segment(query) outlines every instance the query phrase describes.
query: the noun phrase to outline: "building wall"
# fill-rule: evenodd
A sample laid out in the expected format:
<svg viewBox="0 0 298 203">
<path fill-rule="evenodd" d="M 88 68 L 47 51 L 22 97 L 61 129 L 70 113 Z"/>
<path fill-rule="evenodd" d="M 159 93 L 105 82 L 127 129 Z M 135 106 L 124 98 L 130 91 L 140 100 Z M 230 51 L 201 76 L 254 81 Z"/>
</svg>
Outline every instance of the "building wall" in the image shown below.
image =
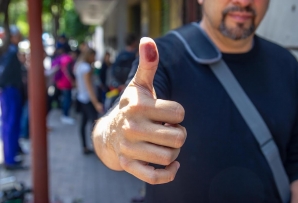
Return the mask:
<svg viewBox="0 0 298 203">
<path fill-rule="evenodd" d="M 162 19 L 161 13 L 161 9 L 162 7 L 161 2 L 163 1 L 159 0 L 147 0 L 148 2 L 148 6 L 149 10 L 148 15 L 149 13 L 149 37 L 155 38 L 160 36 L 161 34 L 161 17 Z"/>
<path fill-rule="evenodd" d="M 129 33 L 135 33 L 141 37 L 146 36 L 156 38 L 166 34 L 169 30 L 177 28 L 186 23 L 200 19 L 200 7 L 196 0 L 120 0 L 113 12 L 109 16 L 104 24 L 104 34 L 105 44 L 113 48 L 118 51 L 124 47 L 124 38 Z"/>
<path fill-rule="evenodd" d="M 171 0 L 169 1 L 170 5 L 170 15 L 169 19 L 170 23 L 169 29 L 174 29 L 180 27 L 183 23 L 183 0 Z"/>
<path fill-rule="evenodd" d="M 289 0 L 285 1 L 275 0 L 271 0 L 269 8 L 265 17 L 256 33 L 265 38 L 275 42 L 279 44 L 292 51 L 296 55 L 298 60 L 298 0 Z"/>
</svg>

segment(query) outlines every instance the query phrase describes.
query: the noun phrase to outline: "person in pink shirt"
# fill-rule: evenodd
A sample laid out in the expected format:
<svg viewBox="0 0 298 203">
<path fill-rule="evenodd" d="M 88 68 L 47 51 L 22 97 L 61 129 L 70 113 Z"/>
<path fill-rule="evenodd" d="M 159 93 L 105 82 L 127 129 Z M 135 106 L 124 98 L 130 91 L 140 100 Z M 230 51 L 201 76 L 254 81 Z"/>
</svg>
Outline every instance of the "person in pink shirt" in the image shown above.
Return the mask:
<svg viewBox="0 0 298 203">
<path fill-rule="evenodd" d="M 74 119 L 69 116 L 69 112 L 71 107 L 72 100 L 71 97 L 71 93 L 73 86 L 75 82 L 73 78 L 71 76 L 69 72 L 69 65 L 73 65 L 73 58 L 69 55 L 65 53 L 62 53 L 62 54 L 58 56 L 53 60 L 52 67 L 57 69 L 54 78 L 56 85 L 57 88 L 61 91 L 62 95 L 62 110 L 63 116 L 62 114 L 61 120 L 63 123 L 70 124 L 74 124 Z"/>
</svg>

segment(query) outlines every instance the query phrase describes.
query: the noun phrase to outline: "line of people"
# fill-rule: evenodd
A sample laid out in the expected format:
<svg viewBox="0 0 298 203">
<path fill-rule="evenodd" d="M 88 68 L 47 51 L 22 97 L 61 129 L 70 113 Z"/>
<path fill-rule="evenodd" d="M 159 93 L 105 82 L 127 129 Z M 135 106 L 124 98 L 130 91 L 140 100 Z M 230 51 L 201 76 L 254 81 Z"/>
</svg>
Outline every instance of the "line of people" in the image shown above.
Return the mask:
<svg viewBox="0 0 298 203">
<path fill-rule="evenodd" d="M 51 59 L 52 63 L 50 69 L 45 71 L 46 84 L 45 91 L 47 95 L 47 110 L 48 114 L 55 107 L 61 108 L 62 113 L 61 120 L 63 124 L 73 124 L 77 121 L 71 116 L 71 105 L 75 104 L 76 110 L 81 116 L 79 128 L 79 132 L 81 139 L 83 154 L 89 154 L 93 152 L 91 148 L 87 146 L 87 134 L 91 129 L 86 129 L 88 122 L 94 123 L 99 117 L 111 107 L 114 101 L 123 89 L 132 63 L 136 58 L 138 39 L 135 35 L 128 35 L 126 42 L 126 47 L 117 57 L 113 65 L 110 60 L 110 53 L 106 53 L 100 70 L 97 75 L 95 69 L 92 68 L 95 61 L 96 52 L 84 43 L 79 48 L 79 50 L 71 50 L 68 44 L 68 39 L 64 36 L 60 36 L 57 43 L 55 52 Z M 0 97 L 2 117 L 2 136 L 4 152 L 4 165 L 7 170 L 26 169 L 22 164 L 22 159 L 20 155 L 23 151 L 19 143 L 20 138 L 30 139 L 29 122 L 30 120 L 28 92 L 28 71 L 30 71 L 30 61 L 27 53 L 19 52 L 18 45 L 22 38 L 21 33 L 17 27 L 11 25 L 11 43 L 7 51 L 0 56 L 0 84 L 1 90 Z M 94 79 L 101 81 L 97 87 Z M 44 57 L 47 57 L 46 52 Z"/>
<path fill-rule="evenodd" d="M 107 52 L 104 57 L 100 71 L 96 73 L 92 66 L 95 61 L 96 52 L 87 46 L 85 46 L 78 51 L 72 51 L 67 54 L 67 46 L 60 42 L 57 46 L 56 55 L 53 59 L 52 68 L 54 87 L 56 94 L 50 95 L 49 96 L 49 109 L 51 108 L 52 102 L 55 98 L 61 98 L 61 104 L 62 112 L 61 122 L 65 124 L 74 124 L 75 120 L 69 114 L 72 102 L 76 104 L 76 109 L 81 115 L 79 131 L 81 138 L 83 150 L 83 154 L 89 154 L 93 152 L 87 145 L 86 127 L 89 121 L 90 122 L 94 123 L 98 118 L 110 108 L 117 97 L 123 89 L 130 70 L 131 64 L 135 60 L 137 51 L 138 39 L 135 35 L 131 34 L 127 36 L 125 49 L 119 53 L 114 64 L 111 63 L 110 58 L 110 53 Z M 75 92 L 75 102 L 72 101 L 72 92 Z M 100 80 L 99 86 L 97 86 L 95 80 Z M 76 89 L 76 91 L 71 90 Z"/>
</svg>

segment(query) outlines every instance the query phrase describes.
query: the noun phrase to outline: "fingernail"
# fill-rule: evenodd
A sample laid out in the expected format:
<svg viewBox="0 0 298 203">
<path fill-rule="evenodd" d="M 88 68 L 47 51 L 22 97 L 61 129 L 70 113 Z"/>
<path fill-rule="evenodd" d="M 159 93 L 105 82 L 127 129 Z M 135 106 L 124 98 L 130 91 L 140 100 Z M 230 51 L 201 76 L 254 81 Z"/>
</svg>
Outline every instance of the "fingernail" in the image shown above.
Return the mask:
<svg viewBox="0 0 298 203">
<path fill-rule="evenodd" d="M 146 44 L 145 47 L 145 52 L 146 58 L 148 62 L 154 62 L 157 58 L 157 54 L 154 43 L 150 42 Z"/>
<path fill-rule="evenodd" d="M 177 169 L 177 171 L 180 167 L 180 164 L 178 164 Z"/>
</svg>

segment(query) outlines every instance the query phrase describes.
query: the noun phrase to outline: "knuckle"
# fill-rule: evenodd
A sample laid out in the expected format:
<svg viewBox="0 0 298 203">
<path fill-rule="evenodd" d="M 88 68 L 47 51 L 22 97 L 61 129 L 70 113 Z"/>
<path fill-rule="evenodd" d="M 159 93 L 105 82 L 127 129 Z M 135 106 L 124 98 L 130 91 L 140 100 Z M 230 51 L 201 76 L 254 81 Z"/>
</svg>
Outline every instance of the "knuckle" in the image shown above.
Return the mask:
<svg viewBox="0 0 298 203">
<path fill-rule="evenodd" d="M 129 159 L 128 159 L 122 154 L 120 154 L 118 158 L 119 159 L 119 163 L 123 170 L 127 170 L 129 167 Z"/>
<path fill-rule="evenodd" d="M 175 158 L 174 155 L 170 149 L 169 149 L 165 151 L 161 157 L 161 158 L 162 165 L 166 165 L 165 166 L 169 165 L 173 162 Z"/>
<path fill-rule="evenodd" d="M 176 103 L 175 106 L 175 113 L 177 120 L 178 118 L 179 123 L 183 121 L 184 120 L 185 112 L 185 111 L 182 105 L 178 103 Z"/>
<path fill-rule="evenodd" d="M 154 185 L 158 184 L 158 177 L 155 171 L 152 172 L 148 175 L 147 180 L 146 182 L 152 185 Z"/>
<path fill-rule="evenodd" d="M 135 102 L 133 103 L 131 102 L 127 107 L 127 111 L 130 112 L 134 112 L 132 113 L 139 111 L 141 107 L 141 105 Z"/>
<path fill-rule="evenodd" d="M 181 129 L 177 131 L 176 139 L 175 143 L 175 147 L 177 148 L 181 148 L 185 142 L 186 138 L 186 135 L 185 130 Z"/>
<path fill-rule="evenodd" d="M 144 108 L 145 109 L 143 104 L 142 103 L 132 102 L 130 104 L 126 106 L 125 111 L 125 112 L 129 117 L 129 115 L 134 116 L 135 116 L 140 113 L 143 112 Z"/>
<path fill-rule="evenodd" d="M 172 182 L 175 178 L 175 174 L 171 174 L 173 173 L 169 174 L 168 178 L 168 182 Z"/>
<path fill-rule="evenodd" d="M 131 140 L 136 137 L 135 135 L 140 131 L 140 127 L 138 123 L 135 121 L 131 119 L 129 121 L 128 119 L 122 127 L 122 131 L 124 132 L 124 137 L 129 140 Z"/>
<path fill-rule="evenodd" d="M 119 150 L 121 154 L 122 155 L 126 155 L 130 154 L 131 150 L 131 146 L 128 141 L 124 141 L 126 140 L 122 141 L 119 145 Z"/>
</svg>

